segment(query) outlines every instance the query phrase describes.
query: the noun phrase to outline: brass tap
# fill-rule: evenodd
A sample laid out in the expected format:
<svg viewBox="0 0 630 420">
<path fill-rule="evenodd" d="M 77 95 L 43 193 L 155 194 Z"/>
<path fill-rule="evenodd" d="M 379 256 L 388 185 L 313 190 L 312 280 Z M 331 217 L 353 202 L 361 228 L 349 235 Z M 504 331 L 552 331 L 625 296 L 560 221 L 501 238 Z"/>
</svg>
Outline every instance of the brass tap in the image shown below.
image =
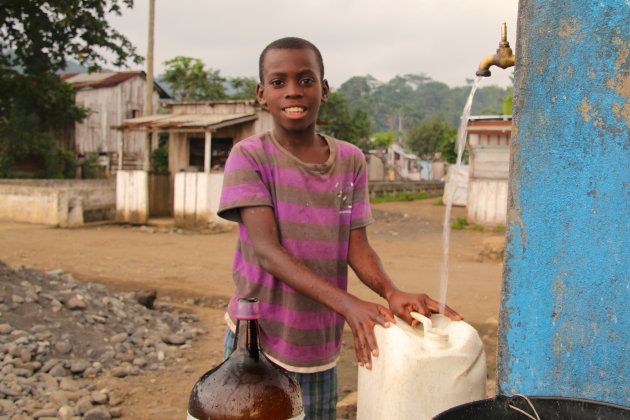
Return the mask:
<svg viewBox="0 0 630 420">
<path fill-rule="evenodd" d="M 501 36 L 501 42 L 499 43 L 499 47 L 496 51 L 496 54 L 485 57 L 481 62 L 476 73 L 477 76 L 488 77 L 492 74 L 489 69 L 493 64 L 504 69 L 514 66 L 515 62 L 515 57 L 507 39 L 507 33 L 506 24 L 505 21 L 502 25 Z"/>
</svg>

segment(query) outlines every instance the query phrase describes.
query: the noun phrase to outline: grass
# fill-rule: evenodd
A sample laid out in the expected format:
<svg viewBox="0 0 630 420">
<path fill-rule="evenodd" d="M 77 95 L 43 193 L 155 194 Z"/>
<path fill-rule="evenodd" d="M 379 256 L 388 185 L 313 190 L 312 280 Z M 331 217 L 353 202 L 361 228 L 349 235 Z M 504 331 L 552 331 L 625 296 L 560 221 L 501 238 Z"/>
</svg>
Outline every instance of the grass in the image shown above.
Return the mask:
<svg viewBox="0 0 630 420">
<path fill-rule="evenodd" d="M 436 196 L 425 192 L 399 192 L 394 195 L 390 195 L 384 194 L 373 198 L 369 201 L 372 203 L 395 202 L 420 200 L 430 198 Z"/>
<path fill-rule="evenodd" d="M 502 224 L 500 223 L 493 227 L 492 231 L 498 233 L 503 233 L 506 231 L 506 227 Z"/>
<path fill-rule="evenodd" d="M 471 230 L 482 232 L 485 230 L 484 227 L 478 224 L 472 224 L 474 225 L 469 225 L 468 229 Z"/>
<path fill-rule="evenodd" d="M 468 225 L 466 218 L 462 217 L 457 217 L 455 221 L 451 224 L 451 227 L 454 229 L 463 229 L 467 227 Z"/>
<path fill-rule="evenodd" d="M 460 229 L 483 232 L 487 229 L 483 226 L 478 224 L 468 224 L 466 217 L 457 217 L 455 221 L 450 226 L 454 229 L 462 230 Z M 501 223 L 492 229 L 493 232 L 504 232 L 505 228 Z"/>
</svg>

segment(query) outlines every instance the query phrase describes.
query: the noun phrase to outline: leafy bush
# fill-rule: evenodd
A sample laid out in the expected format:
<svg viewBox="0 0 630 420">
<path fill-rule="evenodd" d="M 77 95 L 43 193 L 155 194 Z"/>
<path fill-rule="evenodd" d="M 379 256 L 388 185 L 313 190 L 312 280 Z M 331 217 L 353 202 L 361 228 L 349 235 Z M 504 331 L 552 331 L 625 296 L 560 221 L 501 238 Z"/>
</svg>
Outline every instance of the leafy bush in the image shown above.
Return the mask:
<svg viewBox="0 0 630 420">
<path fill-rule="evenodd" d="M 168 144 L 164 144 L 153 151 L 152 158 L 152 162 L 153 170 L 157 172 L 168 172 L 169 169 L 168 164 Z"/>
<path fill-rule="evenodd" d="M 88 179 L 100 179 L 108 177 L 104 167 L 99 164 L 99 153 L 87 153 L 85 160 L 83 164 L 83 178 Z"/>
<path fill-rule="evenodd" d="M 455 221 L 452 223 L 451 227 L 454 229 L 464 229 L 468 224 L 467 220 L 463 217 L 457 217 Z"/>
<path fill-rule="evenodd" d="M 64 148 L 51 149 L 45 158 L 45 163 L 44 168 L 38 175 L 39 178 L 50 179 L 67 179 L 74 178 L 77 163 L 74 153 Z"/>
</svg>

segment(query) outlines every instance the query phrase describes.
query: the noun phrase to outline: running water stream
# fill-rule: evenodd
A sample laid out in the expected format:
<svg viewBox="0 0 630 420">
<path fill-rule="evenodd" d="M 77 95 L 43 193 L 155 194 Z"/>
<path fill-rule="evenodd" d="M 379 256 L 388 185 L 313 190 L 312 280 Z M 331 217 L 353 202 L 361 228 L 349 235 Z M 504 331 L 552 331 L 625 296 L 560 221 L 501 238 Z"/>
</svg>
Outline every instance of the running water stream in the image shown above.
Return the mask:
<svg viewBox="0 0 630 420">
<path fill-rule="evenodd" d="M 442 241 L 443 249 L 443 258 L 441 276 L 439 300 L 440 304 L 440 313 L 444 313 L 444 306 L 446 302 L 448 283 L 448 267 L 451 225 L 450 219 L 454 193 L 456 186 L 456 182 L 454 174 L 455 170 L 449 170 L 446 188 L 450 186 L 450 192 L 446 195 L 445 212 L 443 226 L 443 237 Z M 467 125 L 470 114 L 473 98 L 482 78 L 481 76 L 477 76 L 474 81 L 468 98 L 465 104 L 461 118 L 456 141 L 457 158 L 456 162 L 457 170 L 461 165 L 462 157 L 465 147 L 467 136 Z"/>
</svg>

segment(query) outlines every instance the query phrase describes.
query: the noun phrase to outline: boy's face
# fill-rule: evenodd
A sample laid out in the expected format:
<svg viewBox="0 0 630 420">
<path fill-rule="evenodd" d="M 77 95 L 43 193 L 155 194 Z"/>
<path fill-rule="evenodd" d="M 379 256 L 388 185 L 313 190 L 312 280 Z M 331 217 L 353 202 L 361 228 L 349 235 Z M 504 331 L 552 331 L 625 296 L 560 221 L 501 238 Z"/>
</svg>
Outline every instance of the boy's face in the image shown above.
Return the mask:
<svg viewBox="0 0 630 420">
<path fill-rule="evenodd" d="M 315 125 L 320 105 L 328 99 L 329 89 L 327 81 L 321 79 L 321 70 L 314 52 L 309 49 L 270 49 L 264 56 L 262 70 L 263 82 L 257 86 L 257 97 L 260 105 L 267 105 L 272 115 L 277 129 L 288 131 L 303 131 Z"/>
</svg>

